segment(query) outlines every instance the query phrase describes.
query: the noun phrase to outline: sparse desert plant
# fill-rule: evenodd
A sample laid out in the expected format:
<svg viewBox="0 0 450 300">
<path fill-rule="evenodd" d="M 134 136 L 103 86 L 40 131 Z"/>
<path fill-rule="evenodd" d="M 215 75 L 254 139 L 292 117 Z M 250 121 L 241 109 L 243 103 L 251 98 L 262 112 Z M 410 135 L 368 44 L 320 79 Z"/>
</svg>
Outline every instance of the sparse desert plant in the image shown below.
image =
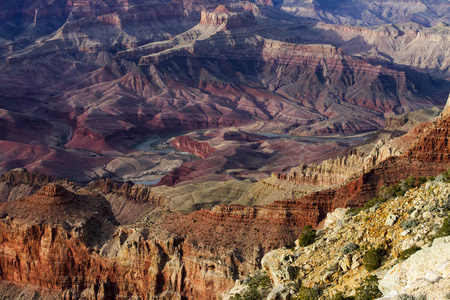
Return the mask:
<svg viewBox="0 0 450 300">
<path fill-rule="evenodd" d="M 342 247 L 341 251 L 343 254 L 347 254 L 359 249 L 359 246 L 353 243 L 348 243 Z"/>
<path fill-rule="evenodd" d="M 442 174 L 444 177 L 444 182 L 450 182 L 450 170 L 445 171 L 447 172 L 442 173 Z"/>
<path fill-rule="evenodd" d="M 449 217 L 446 217 L 444 220 L 442 225 L 440 229 L 437 234 L 437 237 L 442 237 L 450 235 L 450 221 Z"/>
<path fill-rule="evenodd" d="M 319 299 L 320 295 L 317 289 L 308 287 L 301 287 L 298 292 L 297 296 L 293 298 L 295 299 L 293 300 L 315 300 Z"/>
<path fill-rule="evenodd" d="M 338 292 L 337 294 L 333 296 L 331 300 L 355 300 L 355 297 L 353 296 L 347 296 L 342 292 Z"/>
<path fill-rule="evenodd" d="M 400 187 L 403 192 L 408 191 L 410 189 L 415 187 L 416 179 L 415 177 L 411 176 L 401 182 Z"/>
<path fill-rule="evenodd" d="M 308 225 L 303 228 L 302 233 L 299 238 L 298 241 L 299 246 L 304 247 L 312 244 L 313 243 L 314 243 L 316 236 L 316 230 L 313 229 L 312 226 Z"/>
<path fill-rule="evenodd" d="M 363 207 L 364 210 L 370 209 L 370 208 L 383 203 L 387 201 L 384 198 L 380 197 L 375 197 L 366 202 Z"/>
<path fill-rule="evenodd" d="M 266 274 L 262 273 L 258 273 L 253 276 L 249 278 L 247 282 L 248 288 L 243 294 L 236 294 L 229 300 L 256 300 L 265 299 L 270 292 L 272 288 L 272 283 L 270 279 Z"/>
<path fill-rule="evenodd" d="M 385 250 L 382 248 L 378 247 L 376 248 L 372 248 L 365 253 L 363 257 L 363 263 L 365 267 L 368 271 L 372 271 L 378 269 L 381 265 L 382 258 L 385 254 Z"/>
<path fill-rule="evenodd" d="M 413 254 L 418 251 L 422 248 L 415 245 L 414 245 L 409 248 L 401 252 L 400 251 L 399 258 L 402 260 L 406 260 L 408 258 Z"/>
<path fill-rule="evenodd" d="M 381 291 L 378 288 L 378 277 L 375 275 L 369 275 L 369 276 L 365 278 L 360 287 L 357 288 L 355 292 L 355 300 L 372 300 L 381 297 L 382 295 Z"/>
<path fill-rule="evenodd" d="M 418 225 L 418 221 L 414 219 L 410 219 L 403 221 L 400 226 L 404 230 L 405 230 L 416 227 Z"/>
<path fill-rule="evenodd" d="M 422 176 L 418 177 L 417 181 L 417 185 L 418 187 L 427 182 L 429 180 L 425 177 Z"/>
</svg>

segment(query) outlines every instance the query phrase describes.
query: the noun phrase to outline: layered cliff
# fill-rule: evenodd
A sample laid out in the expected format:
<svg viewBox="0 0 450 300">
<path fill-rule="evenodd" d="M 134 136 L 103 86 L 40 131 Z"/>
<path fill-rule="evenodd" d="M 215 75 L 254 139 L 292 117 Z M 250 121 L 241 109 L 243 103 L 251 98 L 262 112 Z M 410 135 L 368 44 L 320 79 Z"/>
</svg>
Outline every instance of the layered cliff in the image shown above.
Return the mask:
<svg viewBox="0 0 450 300">
<path fill-rule="evenodd" d="M 24 284 L 38 285 L 47 288 L 35 293 L 42 296 L 46 293 L 72 299 L 84 298 L 107 299 L 121 297 L 128 299 L 133 296 L 145 299 L 181 299 L 185 297 L 192 299 L 217 299 L 217 293 L 230 285 L 234 278 L 233 255 L 221 262 L 216 260 L 213 255 L 218 255 L 185 242 L 183 238 L 162 230 L 159 225 L 150 226 L 144 223 L 137 227 L 120 227 L 109 204 L 104 198 L 87 191 L 72 193 L 59 186 L 44 186 L 38 194 L 16 200 L 1 206 L 1 250 L 0 253 L 1 279 Z"/>
<path fill-rule="evenodd" d="M 446 107 L 443 112 L 439 115 L 440 110 L 436 109 L 418 111 L 398 116 L 393 116 L 387 119 L 384 128 L 373 134 L 373 136 L 361 145 L 354 148 L 344 156 L 326 160 L 318 164 L 304 164 L 294 167 L 287 173 L 279 173 L 275 172 L 271 174 L 271 178 L 263 181 L 273 185 L 280 185 L 285 181 L 307 187 L 308 186 L 315 187 L 321 189 L 340 186 L 365 171 L 373 168 L 388 158 L 400 156 L 406 151 L 416 152 L 416 150 L 410 149 L 412 140 L 418 145 L 423 145 L 428 143 L 417 139 L 427 127 L 431 125 L 431 121 L 436 118 L 440 119 L 446 116 Z M 436 145 L 436 141 L 430 141 L 428 145 Z M 430 149 L 431 152 L 438 153 L 437 149 Z M 443 123 L 438 131 L 442 130 Z"/>
<path fill-rule="evenodd" d="M 287 5 L 268 1 L 233 3 L 227 1 L 218 5 L 215 1 L 176 2 L 146 1 L 49 1 L 3 2 L 0 29 L 1 86 L 0 125 L 1 171 L 22 167 L 79 182 L 88 182 L 104 175 L 116 176 L 113 171 L 99 170 L 112 159 L 121 158 L 133 151 L 132 146 L 141 140 L 159 134 L 257 124 L 258 130 L 299 135 L 353 134 L 379 129 L 389 114 L 397 114 L 445 103 L 441 94 L 447 93 L 447 83 L 441 80 L 448 77 L 447 25 L 441 24 L 430 28 L 413 24 L 389 25 L 367 28 L 332 25 L 290 16 L 278 9 Z M 126 180 L 134 178 L 129 174 L 117 174 L 116 178 Z"/>
</svg>

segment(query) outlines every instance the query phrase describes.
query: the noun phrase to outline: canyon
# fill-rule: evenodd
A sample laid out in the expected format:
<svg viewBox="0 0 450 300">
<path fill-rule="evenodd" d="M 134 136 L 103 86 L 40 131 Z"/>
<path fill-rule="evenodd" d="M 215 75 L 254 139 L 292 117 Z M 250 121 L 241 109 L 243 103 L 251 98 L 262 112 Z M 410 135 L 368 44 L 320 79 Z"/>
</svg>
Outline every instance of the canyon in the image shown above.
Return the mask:
<svg viewBox="0 0 450 300">
<path fill-rule="evenodd" d="M 142 1 L 36 1 L 3 2 L 0 29 L 0 96 L 0 146 L 3 150 L 0 165 L 2 172 L 19 167 L 84 183 L 101 178 L 112 177 L 118 180 L 140 180 L 146 169 L 156 168 L 151 162 L 165 159 L 154 155 L 135 154 L 133 146 L 146 139 L 159 135 L 236 127 L 249 132 L 266 132 L 305 136 L 355 134 L 373 131 L 381 128 L 387 117 L 419 109 L 444 105 L 448 89 L 448 26 L 445 18 L 435 18 L 441 22 L 405 23 L 393 26 L 375 23 L 375 27 L 351 27 L 356 22 L 333 22 L 296 16 L 282 8 L 289 4 L 229 2 L 217 3 L 164 2 L 152 4 Z M 437 15 L 445 15 L 446 3 L 438 1 L 431 6 Z M 150 180 L 156 180 L 171 171 L 157 167 Z M 185 162 L 187 158 L 171 157 L 173 168 Z M 62 167 L 45 161 L 63 161 Z M 391 4 L 376 4 L 383 7 Z"/>
<path fill-rule="evenodd" d="M 0 262 L 3 285 L 17 283 L 23 284 L 40 296 L 51 295 L 69 299 L 81 297 L 138 297 L 146 299 L 217 299 L 232 286 L 235 280 L 259 268 L 261 258 L 266 252 L 284 246 L 292 245 L 306 224 L 316 225 L 335 207 L 358 207 L 375 194 L 380 187 L 411 175 L 420 176 L 435 175 L 449 168 L 448 151 L 442 141 L 447 140 L 450 121 L 447 107 L 435 121 L 414 126 L 411 146 L 401 154 L 382 161 L 355 179 L 349 178 L 341 187 L 315 192 L 298 199 L 279 200 L 270 204 L 253 206 L 233 205 L 218 205 L 211 209 L 196 210 L 191 213 L 170 210 L 170 203 L 155 192 L 155 188 L 103 180 L 86 187 L 82 187 L 67 181 L 58 181 L 47 176 L 18 169 L 5 173 L 0 184 L 3 203 L 0 208 L 1 222 L 1 243 Z M 8 288 L 8 293 L 20 293 L 21 289 Z M 43 270 L 50 270 L 45 277 L 38 275 Z M 153 286 L 142 282 L 155 282 Z M 25 252 L 19 249 L 30 249 Z"/>
<path fill-rule="evenodd" d="M 279 248 L 292 248 L 306 224 L 321 229 L 327 214 L 338 208 L 357 209 L 376 196 L 382 188 L 410 177 L 436 176 L 450 168 L 450 97 L 450 75 L 449 2 L 444 0 L 400 1 L 268 1 L 28 0 L 0 2 L 0 223 L 0 298 L 77 299 L 222 299 L 234 284 L 260 269 L 264 254 Z"/>
</svg>

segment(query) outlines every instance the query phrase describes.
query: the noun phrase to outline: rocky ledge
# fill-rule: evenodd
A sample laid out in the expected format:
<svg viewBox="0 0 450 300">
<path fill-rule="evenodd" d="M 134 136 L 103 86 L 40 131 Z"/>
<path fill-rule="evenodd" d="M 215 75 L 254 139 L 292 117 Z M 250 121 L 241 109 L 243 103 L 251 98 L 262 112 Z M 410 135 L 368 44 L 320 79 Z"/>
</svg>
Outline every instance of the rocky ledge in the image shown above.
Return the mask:
<svg viewBox="0 0 450 300">
<path fill-rule="evenodd" d="M 298 245 L 292 249 L 277 249 L 266 254 L 262 260 L 262 269 L 269 276 L 274 287 L 270 299 L 291 299 L 289 295 L 296 295 L 301 287 L 315 287 L 327 299 L 341 292 L 351 296 L 368 275 L 376 275 L 381 279 L 379 287 L 385 295 L 385 299 L 394 299 L 401 294 L 407 294 L 415 296 L 426 294 L 429 299 L 443 299 L 450 281 L 449 259 L 447 254 L 450 243 L 450 238 L 440 238 L 431 243 L 441 227 L 447 214 L 446 209 L 449 205 L 450 183 L 443 182 L 444 177 L 440 176 L 436 180 L 427 182 L 420 187 L 412 189 L 404 195 L 356 214 L 348 212 L 344 215 L 339 211 L 340 218 L 328 227 L 317 232 L 318 237 L 312 245 L 304 247 Z M 383 248 L 385 252 L 380 267 L 373 271 L 368 271 L 364 257 L 371 248 Z M 224 299 L 229 299 L 237 293 L 244 294 L 249 287 L 241 280 Z M 408 249 L 421 249 L 402 263 Z"/>
<path fill-rule="evenodd" d="M 244 10 L 234 11 L 231 8 L 224 5 L 220 5 L 212 11 L 207 11 L 205 10 L 201 12 L 201 19 L 200 24 L 204 25 L 208 25 L 219 26 L 224 25 L 223 30 L 235 29 L 246 26 L 250 26 L 255 24 L 254 15 L 249 11 Z"/>
</svg>

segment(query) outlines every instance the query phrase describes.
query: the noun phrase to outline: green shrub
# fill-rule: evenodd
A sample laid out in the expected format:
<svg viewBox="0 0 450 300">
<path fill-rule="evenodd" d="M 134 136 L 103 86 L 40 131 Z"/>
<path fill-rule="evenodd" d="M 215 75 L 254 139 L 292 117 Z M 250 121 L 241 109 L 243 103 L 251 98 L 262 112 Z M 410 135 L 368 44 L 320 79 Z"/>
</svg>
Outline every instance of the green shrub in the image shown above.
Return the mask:
<svg viewBox="0 0 450 300">
<path fill-rule="evenodd" d="M 401 252 L 400 251 L 399 257 L 401 260 L 405 260 L 411 256 L 411 255 L 420 250 L 421 250 L 421 248 L 415 245 L 414 245 L 409 248 Z"/>
<path fill-rule="evenodd" d="M 381 265 L 382 258 L 385 254 L 385 250 L 379 247 L 375 248 L 372 248 L 365 253 L 363 257 L 363 263 L 365 267 L 368 271 L 372 271 L 378 269 Z"/>
<path fill-rule="evenodd" d="M 405 195 L 405 192 L 401 190 L 400 190 L 396 192 L 395 195 L 396 197 L 400 197 Z"/>
<path fill-rule="evenodd" d="M 392 185 L 384 187 L 380 190 L 379 194 L 383 199 L 387 200 L 395 196 L 398 191 L 401 191 L 399 184 L 395 184 L 397 185 Z"/>
<path fill-rule="evenodd" d="M 358 287 L 355 291 L 355 300 L 372 300 L 381 297 L 382 295 L 381 291 L 378 288 L 378 277 L 375 275 L 369 275 L 369 276 L 365 278 L 360 287 Z"/>
<path fill-rule="evenodd" d="M 314 243 L 316 236 L 316 230 L 313 229 L 312 226 L 308 225 L 303 228 L 302 233 L 299 238 L 298 241 L 299 246 L 304 247 L 312 244 L 313 243 Z"/>
<path fill-rule="evenodd" d="M 272 283 L 269 277 L 265 274 L 256 274 L 248 280 L 247 284 L 249 288 L 241 295 L 236 293 L 230 300 L 256 300 L 265 299 L 270 292 L 272 288 Z"/>
<path fill-rule="evenodd" d="M 422 177 L 418 177 L 417 182 L 417 186 L 420 186 L 428 181 L 426 177 L 420 176 Z"/>
<path fill-rule="evenodd" d="M 319 299 L 319 293 L 316 289 L 307 287 L 301 287 L 299 290 L 297 296 L 293 299 L 296 300 L 315 300 Z"/>
<path fill-rule="evenodd" d="M 264 274 L 257 274 L 250 278 L 249 282 L 248 280 L 248 285 L 250 288 L 257 289 L 257 288 L 266 289 L 266 290 L 271 288 L 272 284 L 272 282 L 269 276 L 263 273 Z"/>
<path fill-rule="evenodd" d="M 336 295 L 335 294 L 331 300 L 355 300 L 355 297 L 353 296 L 344 296 L 346 295 L 342 292 L 338 292 Z"/>
<path fill-rule="evenodd" d="M 409 177 L 401 182 L 400 187 L 403 192 L 407 191 L 415 187 L 416 187 L 416 178 L 412 176 Z"/>
<path fill-rule="evenodd" d="M 364 204 L 363 209 L 366 210 L 367 210 L 376 205 L 382 204 L 383 203 L 387 201 L 383 198 L 381 197 L 376 197 L 369 200 Z"/>
<path fill-rule="evenodd" d="M 449 217 L 446 217 L 443 222 L 442 226 L 438 232 L 437 235 L 437 237 L 442 237 L 450 235 L 450 221 Z"/>
<path fill-rule="evenodd" d="M 447 172 L 442 173 L 442 174 L 444 177 L 444 182 L 450 182 L 450 170 L 445 171 Z"/>
</svg>

